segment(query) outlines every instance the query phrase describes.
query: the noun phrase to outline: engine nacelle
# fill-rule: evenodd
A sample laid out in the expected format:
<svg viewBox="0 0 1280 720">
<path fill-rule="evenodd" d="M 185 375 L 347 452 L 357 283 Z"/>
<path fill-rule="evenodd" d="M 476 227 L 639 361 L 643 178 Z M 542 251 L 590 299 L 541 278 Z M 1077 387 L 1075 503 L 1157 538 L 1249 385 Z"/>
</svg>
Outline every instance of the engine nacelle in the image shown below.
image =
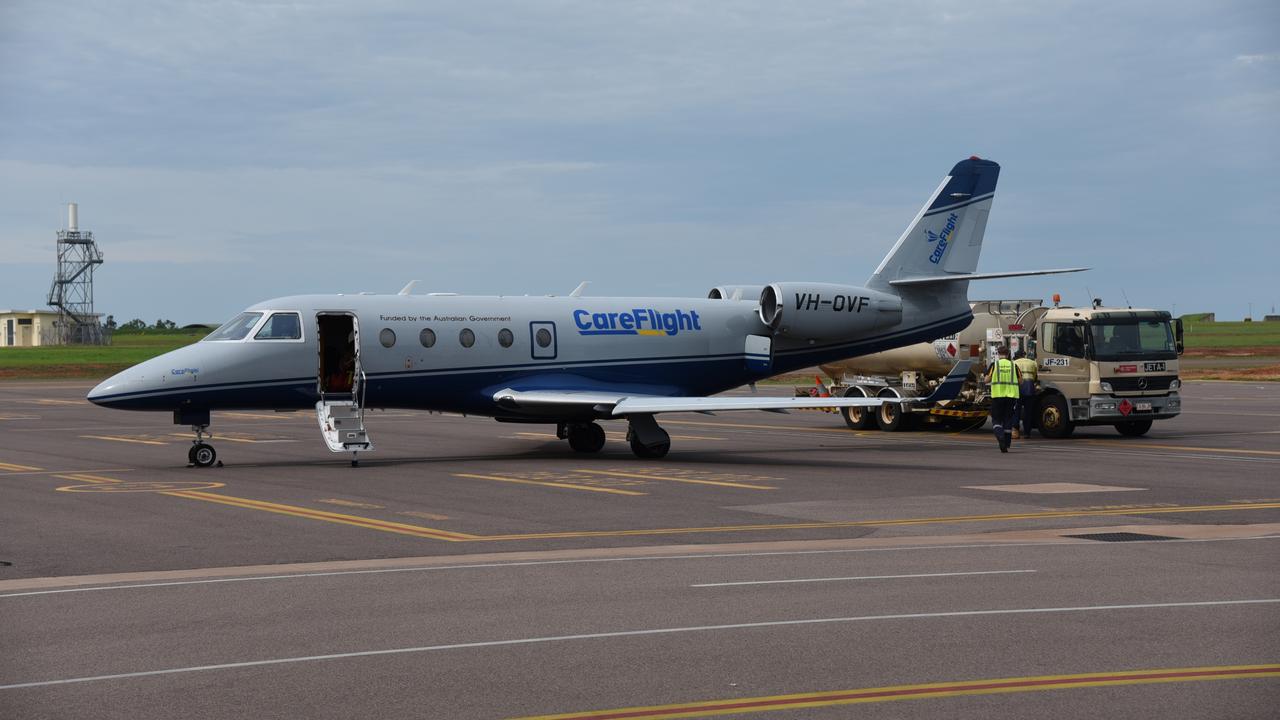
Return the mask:
<svg viewBox="0 0 1280 720">
<path fill-rule="evenodd" d="M 779 337 L 820 340 L 848 338 L 869 331 L 894 325 L 902 320 L 902 303 L 899 297 L 861 287 L 819 283 L 775 283 L 765 287 L 760 295 L 759 317 Z"/>
<path fill-rule="evenodd" d="M 708 294 L 708 299 L 740 299 L 753 300 L 759 297 L 761 293 L 764 289 L 764 285 L 724 285 L 712 288 Z"/>
</svg>

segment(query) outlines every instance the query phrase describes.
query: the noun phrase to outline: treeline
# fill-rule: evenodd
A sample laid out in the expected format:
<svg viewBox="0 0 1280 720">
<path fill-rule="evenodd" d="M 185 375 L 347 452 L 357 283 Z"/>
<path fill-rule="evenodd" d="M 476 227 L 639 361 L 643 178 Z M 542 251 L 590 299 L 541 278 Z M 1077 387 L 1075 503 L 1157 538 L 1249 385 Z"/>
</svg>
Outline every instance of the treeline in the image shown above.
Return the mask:
<svg viewBox="0 0 1280 720">
<path fill-rule="evenodd" d="M 113 316 L 108 315 L 103 322 L 103 328 L 110 332 L 133 333 L 169 333 L 182 330 L 195 331 L 208 331 L 211 327 L 202 325 L 193 325 L 180 327 L 172 320 L 161 318 L 150 324 L 139 318 L 135 318 L 123 323 L 117 323 Z"/>
</svg>

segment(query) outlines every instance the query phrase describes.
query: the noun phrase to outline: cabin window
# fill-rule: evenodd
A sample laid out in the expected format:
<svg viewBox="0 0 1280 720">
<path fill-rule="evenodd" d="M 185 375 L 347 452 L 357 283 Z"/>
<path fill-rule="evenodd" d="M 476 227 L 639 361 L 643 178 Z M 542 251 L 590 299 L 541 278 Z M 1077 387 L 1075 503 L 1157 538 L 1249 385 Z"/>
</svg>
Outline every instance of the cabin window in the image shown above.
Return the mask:
<svg viewBox="0 0 1280 720">
<path fill-rule="evenodd" d="M 234 341 L 243 340 L 257 323 L 264 313 L 258 312 L 244 312 L 232 319 L 203 339 L 207 341 Z"/>
<path fill-rule="evenodd" d="M 498 332 L 498 341 L 502 348 L 508 348 L 512 346 L 514 342 L 514 336 L 511 330 L 504 328 Z"/>
<path fill-rule="evenodd" d="M 255 340 L 297 340 L 302 338 L 300 316 L 296 313 L 274 313 L 255 335 Z"/>
<path fill-rule="evenodd" d="M 426 348 L 432 348 L 436 342 L 436 334 L 431 328 L 426 328 L 421 331 L 419 337 L 421 345 Z"/>
<path fill-rule="evenodd" d="M 535 334 L 535 340 L 539 347 L 545 348 L 549 347 L 552 341 L 552 336 L 549 330 L 545 328 L 539 328 Z"/>
<path fill-rule="evenodd" d="M 379 340 L 382 346 L 389 348 L 393 347 L 396 342 L 396 334 L 391 328 L 383 328 L 379 334 Z"/>
<path fill-rule="evenodd" d="M 462 346 L 466 348 L 469 348 L 473 346 L 476 338 L 474 332 L 468 328 L 464 328 L 459 335 L 459 341 Z"/>
</svg>

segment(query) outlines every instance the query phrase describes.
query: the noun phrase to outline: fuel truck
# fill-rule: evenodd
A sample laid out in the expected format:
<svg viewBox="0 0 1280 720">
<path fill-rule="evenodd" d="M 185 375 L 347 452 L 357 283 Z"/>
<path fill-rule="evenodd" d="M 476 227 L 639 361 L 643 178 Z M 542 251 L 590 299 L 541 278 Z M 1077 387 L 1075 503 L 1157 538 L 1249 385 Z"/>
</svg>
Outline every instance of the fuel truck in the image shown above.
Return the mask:
<svg viewBox="0 0 1280 720">
<path fill-rule="evenodd" d="M 888 403 L 874 409 L 842 408 L 840 412 L 850 429 L 895 431 L 927 424 L 957 429 L 981 427 L 989 413 L 990 395 L 984 376 L 1000 345 L 1008 346 L 1012 354 L 1022 349 L 1037 363 L 1038 389 L 1031 406 L 1036 428 L 1046 437 L 1065 438 L 1081 425 L 1113 425 L 1124 436 L 1142 436 L 1156 420 L 1176 417 L 1181 411 L 1178 359 L 1183 350 L 1182 321 L 1161 310 L 1105 307 L 1097 299 L 1090 308 L 1060 306 L 1056 295 L 1050 308 L 1039 299 L 972 301 L 974 320 L 964 331 L 936 340 L 820 366 L 832 385 L 796 388 L 797 394 L 900 398 L 926 397 L 960 358 L 975 360 L 963 390 L 955 400 L 939 403 Z"/>
</svg>

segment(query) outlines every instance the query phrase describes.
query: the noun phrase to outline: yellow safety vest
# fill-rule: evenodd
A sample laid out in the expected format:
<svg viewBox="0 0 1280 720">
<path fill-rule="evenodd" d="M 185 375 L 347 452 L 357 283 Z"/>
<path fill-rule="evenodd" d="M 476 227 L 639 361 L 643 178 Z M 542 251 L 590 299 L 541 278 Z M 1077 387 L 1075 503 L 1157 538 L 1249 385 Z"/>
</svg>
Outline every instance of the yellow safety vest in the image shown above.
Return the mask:
<svg viewBox="0 0 1280 720">
<path fill-rule="evenodd" d="M 998 359 L 993 367 L 991 383 L 991 397 L 996 398 L 1019 398 L 1019 391 L 1013 362 L 1007 359 Z"/>
<path fill-rule="evenodd" d="M 1019 371 L 1022 381 L 1035 381 L 1037 378 L 1037 367 L 1035 361 L 1028 358 L 1022 358 L 1012 361 Z"/>
</svg>

